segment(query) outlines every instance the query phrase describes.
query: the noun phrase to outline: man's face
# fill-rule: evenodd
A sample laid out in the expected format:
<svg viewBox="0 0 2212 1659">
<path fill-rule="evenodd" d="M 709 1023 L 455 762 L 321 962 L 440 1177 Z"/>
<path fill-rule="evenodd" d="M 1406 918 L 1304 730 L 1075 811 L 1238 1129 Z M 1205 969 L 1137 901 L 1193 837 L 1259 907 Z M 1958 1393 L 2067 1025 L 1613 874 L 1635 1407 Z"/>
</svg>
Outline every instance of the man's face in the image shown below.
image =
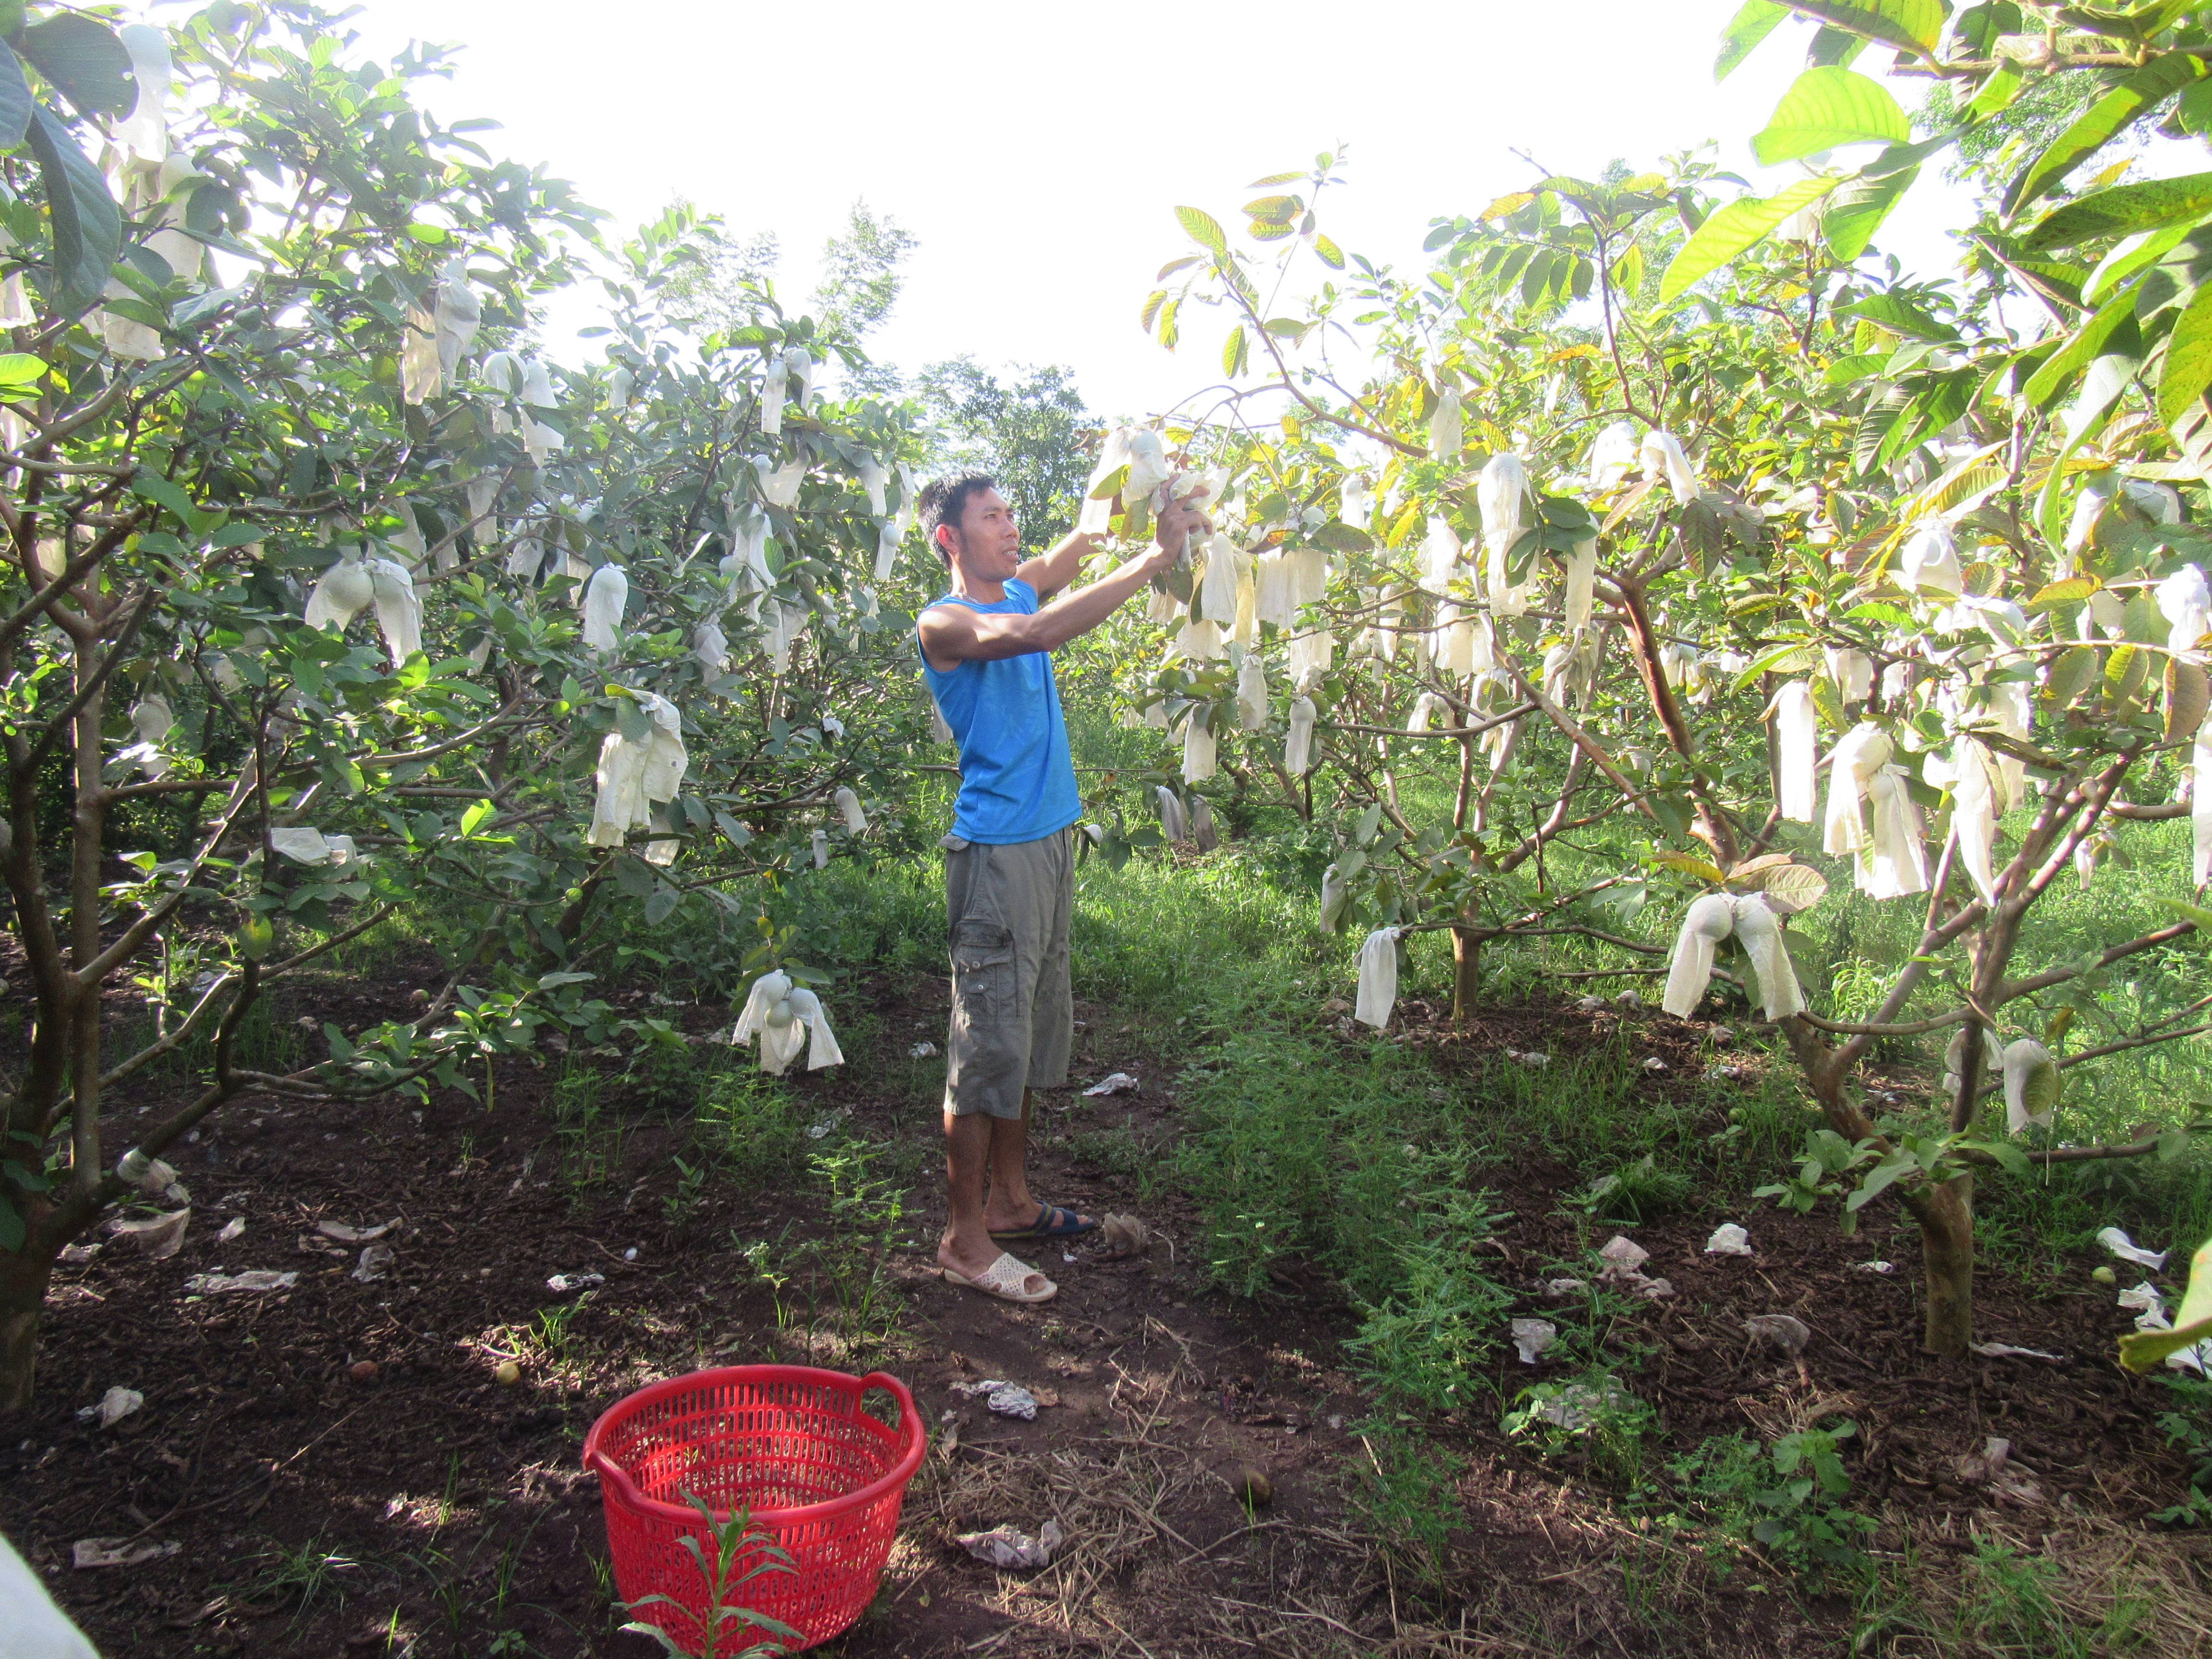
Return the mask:
<svg viewBox="0 0 2212 1659">
<path fill-rule="evenodd" d="M 952 554 L 962 572 L 972 579 L 1001 582 L 1013 575 L 1020 564 L 1021 542 L 1013 508 L 994 488 L 970 494 L 965 503 Z"/>
</svg>

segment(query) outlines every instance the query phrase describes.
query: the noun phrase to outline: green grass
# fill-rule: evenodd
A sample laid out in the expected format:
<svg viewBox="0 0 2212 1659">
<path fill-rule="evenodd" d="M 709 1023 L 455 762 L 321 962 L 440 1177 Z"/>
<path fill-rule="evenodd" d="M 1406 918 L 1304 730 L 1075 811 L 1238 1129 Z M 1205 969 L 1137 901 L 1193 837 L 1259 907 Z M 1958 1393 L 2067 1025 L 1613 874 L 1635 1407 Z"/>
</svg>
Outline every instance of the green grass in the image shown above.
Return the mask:
<svg viewBox="0 0 2212 1659">
<path fill-rule="evenodd" d="M 1474 1074 L 1449 1078 L 1387 1039 L 1346 1047 L 1322 1006 L 1352 991 L 1354 941 L 1320 931 L 1302 830 L 1191 860 L 1142 854 L 1118 872 L 1093 858 L 1079 871 L 1074 945 L 1078 995 L 1108 1005 L 1185 1062 L 1180 1144 L 1146 1164 L 1147 1186 L 1171 1178 L 1198 1200 L 1206 1218 L 1203 1257 L 1221 1284 L 1242 1295 L 1267 1295 L 1281 1273 L 1340 1279 L 1363 1310 L 1363 1362 L 1376 1385 L 1407 1401 L 1443 1407 L 1470 1362 L 1503 1338 L 1487 1281 L 1466 1249 L 1483 1224 L 1467 1206 L 1487 1170 L 1537 1153 L 1571 1167 L 1590 1233 L 1706 1204 L 1741 1211 L 1750 1189 L 1776 1177 L 1816 1122 L 1787 1056 L 1773 1051 L 1755 1084 L 1703 1084 L 1685 1099 L 1655 1099 L 1644 1087 L 1632 1034 L 1540 1069 L 1496 1060 Z M 1992 1176 L 1977 1191 L 1982 1249 L 1995 1264 L 2039 1272 L 2088 1248 L 2096 1229 L 2112 1224 L 2185 1251 L 2212 1231 L 2212 1158 L 2194 1148 L 2172 1160 L 2065 1165 L 2025 1181 Z M 821 906 L 878 961 L 935 971 L 942 956 L 941 865 L 933 853 L 871 866 L 836 865 L 817 881 Z M 2156 926 L 2170 867 L 2105 870 L 2090 895 L 2069 894 L 2030 937 L 2026 963 L 2063 959 L 2119 927 Z M 2203 1070 L 2202 1044 L 2193 1040 L 2075 1083 L 2068 1133 L 2084 1139 L 2172 1112 L 2153 1097 Z M 1809 957 L 1877 975 L 1884 952 L 1908 946 L 1906 908 L 1875 906 L 1841 884 L 1803 928 Z M 1615 959 L 1577 942 L 1540 941 L 1490 953 L 1484 988 L 1499 1000 L 1562 994 L 1545 970 Z M 1448 941 L 1432 934 L 1416 939 L 1401 994 L 1443 994 L 1451 969 Z M 1076 1150 L 1102 1168 L 1127 1170 L 1149 1152 L 1101 1128 Z M 2135 996 L 2145 1006 L 2172 994 L 2171 964 L 2144 963 Z M 2105 987 L 2100 1015 L 2077 1018 L 2081 1031 L 2134 1006 Z M 1637 923 L 1656 938 L 1668 905 L 1657 902 Z M 1941 1063 L 1932 1043 L 1905 1057 L 1931 1070 Z"/>
</svg>

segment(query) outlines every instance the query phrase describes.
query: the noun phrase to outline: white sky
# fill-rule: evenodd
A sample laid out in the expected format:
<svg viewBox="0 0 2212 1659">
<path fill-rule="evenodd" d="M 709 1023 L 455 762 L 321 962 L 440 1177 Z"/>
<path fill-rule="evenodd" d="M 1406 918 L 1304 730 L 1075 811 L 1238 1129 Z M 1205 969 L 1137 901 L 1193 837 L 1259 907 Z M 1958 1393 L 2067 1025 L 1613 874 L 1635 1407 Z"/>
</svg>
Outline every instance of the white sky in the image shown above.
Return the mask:
<svg viewBox="0 0 2212 1659">
<path fill-rule="evenodd" d="M 1513 148 L 1564 173 L 1591 175 L 1615 155 L 1640 166 L 1713 138 L 1723 165 L 1753 177 L 1747 144 L 1802 63 L 1802 24 L 1788 23 L 1721 86 L 1710 73 L 1718 33 L 1738 0 L 1399 1 L 1369 9 L 1305 0 L 1193 0 L 1169 8 L 1018 4 L 1001 0 L 841 0 L 768 7 L 710 0 L 369 0 L 355 23 L 368 50 L 386 57 L 411 38 L 465 46 L 454 80 L 421 94 L 442 118 L 488 117 L 505 124 L 479 143 L 568 178 L 624 228 L 683 196 L 723 216 L 735 231 L 779 234 L 787 303 L 811 292 L 815 254 L 859 197 L 920 237 L 898 310 L 874 342 L 875 355 L 907 369 L 965 351 L 987 362 L 1066 362 L 1096 411 L 1133 415 L 1165 406 L 1214 379 L 1224 322 L 1194 318 L 1175 356 L 1140 333 L 1135 319 L 1159 265 L 1189 249 L 1170 212 L 1178 203 L 1205 206 L 1231 226 L 1254 178 L 1309 165 L 1317 150 L 1348 146 L 1350 186 L 1330 191 L 1322 223 L 1342 246 L 1410 267 L 1432 216 L 1470 212 L 1535 177 Z M 1924 271 L 1948 265 L 1934 179 L 1923 179 L 1888 240 Z M 550 345 L 567 357 L 563 337 L 587 318 L 561 314 Z"/>
</svg>

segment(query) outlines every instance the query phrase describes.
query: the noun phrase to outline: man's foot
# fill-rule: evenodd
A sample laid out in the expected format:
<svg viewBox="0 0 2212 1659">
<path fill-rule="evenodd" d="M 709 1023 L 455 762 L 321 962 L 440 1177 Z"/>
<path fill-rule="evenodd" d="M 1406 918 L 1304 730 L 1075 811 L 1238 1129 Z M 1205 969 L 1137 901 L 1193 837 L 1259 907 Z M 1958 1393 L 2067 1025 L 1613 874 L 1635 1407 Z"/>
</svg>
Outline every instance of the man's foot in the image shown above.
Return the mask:
<svg viewBox="0 0 2212 1659">
<path fill-rule="evenodd" d="M 971 1245 L 948 1234 L 941 1242 L 936 1258 L 946 1281 L 1013 1301 L 1042 1301 L 1055 1293 L 1057 1287 L 1044 1274 L 1027 1267 L 987 1239 L 980 1245 Z"/>
<path fill-rule="evenodd" d="M 1015 1241 L 1055 1241 L 1071 1239 L 1097 1230 L 1099 1222 L 1074 1212 L 1040 1202 L 1030 1214 L 1006 1224 L 992 1219 L 987 1206 L 987 1227 L 992 1238 L 1002 1243 Z"/>
<path fill-rule="evenodd" d="M 983 1273 L 973 1276 L 951 1267 L 942 1269 L 945 1280 L 958 1286 L 976 1290 L 996 1298 L 1022 1304 L 1042 1303 L 1057 1295 L 1058 1286 L 1007 1253 L 1000 1253 Z"/>
</svg>

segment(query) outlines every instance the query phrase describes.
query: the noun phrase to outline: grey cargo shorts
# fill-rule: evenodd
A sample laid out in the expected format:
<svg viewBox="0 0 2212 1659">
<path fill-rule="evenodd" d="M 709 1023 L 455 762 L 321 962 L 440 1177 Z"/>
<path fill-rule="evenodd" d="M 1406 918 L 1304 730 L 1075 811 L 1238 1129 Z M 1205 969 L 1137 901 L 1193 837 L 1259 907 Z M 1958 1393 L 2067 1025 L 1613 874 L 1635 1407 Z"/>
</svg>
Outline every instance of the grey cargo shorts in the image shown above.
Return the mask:
<svg viewBox="0 0 2212 1659">
<path fill-rule="evenodd" d="M 945 1109 L 957 1115 L 981 1112 L 1000 1119 L 1021 1116 L 1024 1089 L 1058 1087 L 1066 1082 L 1073 1030 L 1069 942 L 1074 859 L 1073 830 L 1070 827 L 1034 842 L 993 846 L 945 836 L 947 913 L 953 976 Z"/>
</svg>

